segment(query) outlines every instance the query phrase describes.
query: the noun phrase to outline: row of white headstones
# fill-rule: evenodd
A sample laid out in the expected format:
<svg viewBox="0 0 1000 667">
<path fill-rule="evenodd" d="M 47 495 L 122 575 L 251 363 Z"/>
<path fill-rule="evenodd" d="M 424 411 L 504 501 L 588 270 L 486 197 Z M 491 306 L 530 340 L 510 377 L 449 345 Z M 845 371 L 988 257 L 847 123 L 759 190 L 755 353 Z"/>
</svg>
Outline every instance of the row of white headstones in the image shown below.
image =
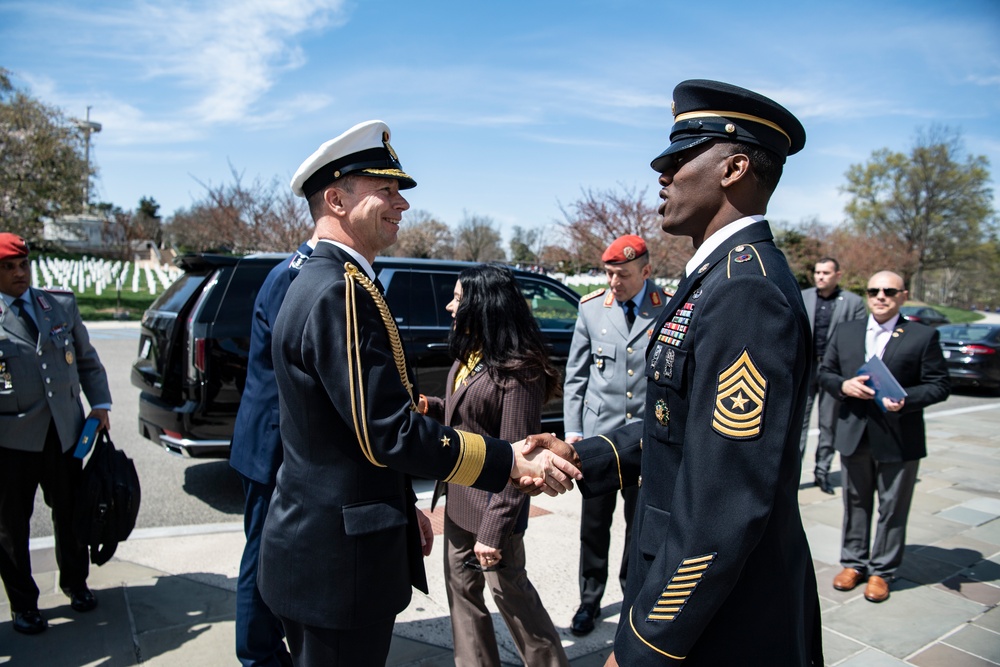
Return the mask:
<svg viewBox="0 0 1000 667">
<path fill-rule="evenodd" d="M 99 297 L 106 289 L 117 290 L 130 289 L 134 294 L 146 289 L 151 294 L 157 294 L 170 285 L 183 271 L 173 266 L 151 268 L 150 266 L 137 267 L 131 262 L 85 257 L 80 260 L 59 259 L 42 256 L 31 259 L 31 273 L 32 285 L 43 288 L 61 288 L 70 289 L 77 293 L 83 293 L 93 287 Z"/>
</svg>

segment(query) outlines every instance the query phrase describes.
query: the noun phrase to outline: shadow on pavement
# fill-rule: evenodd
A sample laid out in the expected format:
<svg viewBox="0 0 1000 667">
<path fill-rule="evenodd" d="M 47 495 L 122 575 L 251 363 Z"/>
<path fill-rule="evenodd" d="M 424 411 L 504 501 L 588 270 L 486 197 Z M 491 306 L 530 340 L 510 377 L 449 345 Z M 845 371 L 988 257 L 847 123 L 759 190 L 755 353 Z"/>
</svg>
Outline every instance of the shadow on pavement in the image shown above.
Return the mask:
<svg viewBox="0 0 1000 667">
<path fill-rule="evenodd" d="M 228 460 L 214 460 L 198 465 L 192 465 L 185 469 L 183 489 L 186 493 L 202 501 L 217 511 L 237 515 L 241 518 L 244 511 L 244 492 L 238 475 L 230 466 Z"/>
</svg>

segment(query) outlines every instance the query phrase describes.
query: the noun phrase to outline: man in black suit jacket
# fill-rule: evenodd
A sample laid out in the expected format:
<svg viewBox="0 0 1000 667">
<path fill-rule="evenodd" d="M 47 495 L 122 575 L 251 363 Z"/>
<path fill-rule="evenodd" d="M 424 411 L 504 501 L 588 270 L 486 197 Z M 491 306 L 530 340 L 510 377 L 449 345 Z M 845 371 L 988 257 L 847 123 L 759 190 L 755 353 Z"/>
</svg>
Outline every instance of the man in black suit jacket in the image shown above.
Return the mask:
<svg viewBox="0 0 1000 667">
<path fill-rule="evenodd" d="M 838 324 L 846 321 L 865 318 L 867 314 L 863 300 L 857 294 L 839 289 L 839 281 L 842 274 L 838 261 L 831 257 L 823 257 L 814 264 L 814 286 L 801 291 L 813 337 L 813 354 L 811 358 L 811 373 L 800 445 L 800 457 L 804 455 L 807 443 L 810 417 L 814 401 L 818 404 L 818 416 L 819 434 L 815 455 L 814 477 L 816 486 L 829 495 L 834 493 L 829 474 L 835 452 L 833 444 L 838 404 L 836 398 L 821 390 L 818 383 L 818 371 L 829 340 Z"/>
<path fill-rule="evenodd" d="M 834 578 L 833 587 L 839 590 L 851 590 L 867 579 L 865 598 L 872 602 L 881 602 L 889 598 L 889 584 L 904 555 L 906 523 L 920 459 L 927 455 L 922 408 L 947 399 L 951 387 L 936 329 L 900 317 L 899 312 L 908 295 L 900 275 L 882 270 L 868 281 L 869 318 L 840 324 L 828 346 L 820 371 L 820 383 L 824 390 L 842 400 L 835 435 L 835 448 L 841 454 L 845 511 L 841 560 L 844 569 Z M 855 374 L 863 363 L 874 356 L 880 357 L 907 394 L 899 402 L 883 396 L 881 406 L 874 403 L 875 391 L 864 383 L 870 376 Z M 874 494 L 878 493 L 879 515 L 874 543 L 870 539 Z"/>
<path fill-rule="evenodd" d="M 273 329 L 272 353 L 279 398 L 279 419 L 283 456 L 261 538 L 258 585 L 263 601 L 280 619 L 296 666 L 385 665 L 396 614 L 408 605 L 412 586 L 427 590 L 421 554 L 428 555 L 434 539 L 429 520 L 417 509 L 408 474 L 499 492 L 512 476 L 529 475 L 552 494 L 573 488 L 569 475 L 580 475 L 577 469 L 547 452 L 544 458 L 525 457 L 517 445 L 444 426 L 417 412 L 399 333 L 372 268 L 375 255 L 395 242 L 402 214 L 409 206 L 400 191 L 417 185 L 401 168 L 384 122 L 369 120 L 324 144 L 300 166 L 292 181 L 293 192 L 307 198 L 316 226 L 317 246 L 288 289 Z"/>
</svg>

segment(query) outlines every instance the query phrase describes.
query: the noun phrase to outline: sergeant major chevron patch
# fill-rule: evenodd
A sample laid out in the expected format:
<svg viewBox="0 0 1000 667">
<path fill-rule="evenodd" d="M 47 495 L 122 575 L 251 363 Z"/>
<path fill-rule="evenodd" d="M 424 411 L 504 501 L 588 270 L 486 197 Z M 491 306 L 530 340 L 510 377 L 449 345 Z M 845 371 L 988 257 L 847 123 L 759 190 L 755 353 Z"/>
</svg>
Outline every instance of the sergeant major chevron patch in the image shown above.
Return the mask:
<svg viewBox="0 0 1000 667">
<path fill-rule="evenodd" d="M 764 408 L 768 382 L 756 367 L 749 353 L 745 347 L 739 358 L 719 374 L 717 392 L 711 427 L 724 437 L 741 440 L 754 438 L 761 433 Z"/>
</svg>

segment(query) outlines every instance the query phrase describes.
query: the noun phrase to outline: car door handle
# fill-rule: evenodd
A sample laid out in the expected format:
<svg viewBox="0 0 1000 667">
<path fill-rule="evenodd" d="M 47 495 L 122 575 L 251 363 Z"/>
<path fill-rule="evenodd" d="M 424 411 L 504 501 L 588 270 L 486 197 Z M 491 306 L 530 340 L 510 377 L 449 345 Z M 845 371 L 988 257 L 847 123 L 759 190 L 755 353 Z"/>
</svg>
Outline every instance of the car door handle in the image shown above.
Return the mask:
<svg viewBox="0 0 1000 667">
<path fill-rule="evenodd" d="M 449 346 L 448 343 L 430 343 L 426 346 L 428 350 L 437 350 L 448 349 Z"/>
</svg>

